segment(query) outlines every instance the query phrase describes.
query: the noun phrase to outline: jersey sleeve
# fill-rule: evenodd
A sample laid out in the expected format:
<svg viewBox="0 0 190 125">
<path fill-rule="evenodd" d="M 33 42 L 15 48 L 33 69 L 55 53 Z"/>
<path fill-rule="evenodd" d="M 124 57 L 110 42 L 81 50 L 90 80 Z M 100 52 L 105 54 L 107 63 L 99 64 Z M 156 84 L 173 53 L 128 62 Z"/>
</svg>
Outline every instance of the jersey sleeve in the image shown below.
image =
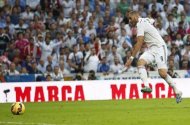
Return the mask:
<svg viewBox="0 0 190 125">
<path fill-rule="evenodd" d="M 140 21 L 137 25 L 137 36 L 144 36 L 144 24 L 141 22 Z"/>
<path fill-rule="evenodd" d="M 152 19 L 149 19 L 150 24 L 152 24 L 152 26 L 155 22 L 155 20 L 151 18 Z"/>
</svg>

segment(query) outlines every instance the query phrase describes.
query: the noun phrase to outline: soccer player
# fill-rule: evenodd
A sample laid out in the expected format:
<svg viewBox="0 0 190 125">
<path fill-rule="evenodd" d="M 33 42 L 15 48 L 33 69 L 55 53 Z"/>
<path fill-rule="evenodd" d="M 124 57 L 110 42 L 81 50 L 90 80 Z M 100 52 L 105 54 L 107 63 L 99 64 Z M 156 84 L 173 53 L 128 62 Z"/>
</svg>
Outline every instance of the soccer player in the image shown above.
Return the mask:
<svg viewBox="0 0 190 125">
<path fill-rule="evenodd" d="M 154 26 L 154 24 L 153 26 L 154 20 L 149 18 L 142 18 L 140 17 L 138 12 L 134 11 L 131 11 L 129 15 L 129 22 L 132 26 L 136 26 L 137 28 L 137 42 L 132 50 L 132 55 L 129 60 L 128 59 L 125 65 L 126 67 L 130 67 L 131 64 L 134 58 L 144 43 L 144 42 L 147 44 L 148 48 L 148 50 L 143 53 L 140 57 L 137 64 L 140 77 L 143 82 L 145 86 L 141 90 L 141 92 L 145 92 L 149 93 L 153 91 L 152 90 L 149 86 L 147 79 L 147 72 L 145 68 L 145 65 L 152 63 L 154 61 L 156 62 L 158 69 L 159 74 L 173 89 L 176 95 L 176 101 L 177 103 L 181 102 L 182 98 L 182 92 L 176 88 L 176 85 L 173 80 L 167 73 L 167 48 L 165 43 L 161 36 L 159 34 L 157 30 Z"/>
</svg>

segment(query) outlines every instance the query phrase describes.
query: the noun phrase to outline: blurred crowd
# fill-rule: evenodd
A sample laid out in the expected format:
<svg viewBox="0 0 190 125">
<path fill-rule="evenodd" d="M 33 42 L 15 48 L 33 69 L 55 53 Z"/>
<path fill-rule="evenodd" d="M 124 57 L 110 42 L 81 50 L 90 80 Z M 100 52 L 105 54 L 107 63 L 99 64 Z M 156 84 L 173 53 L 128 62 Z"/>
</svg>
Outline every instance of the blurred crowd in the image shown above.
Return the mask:
<svg viewBox="0 0 190 125">
<path fill-rule="evenodd" d="M 111 72 L 116 72 L 122 68 L 131 55 L 132 46 L 136 43 L 136 27 L 131 27 L 128 23 L 128 15 L 131 10 L 138 11 L 142 17 L 154 18 L 155 22 L 154 24 L 165 41 L 168 48 L 168 66 L 170 70 L 189 70 L 190 66 L 190 0 L 0 0 L 0 81 L 3 81 L 3 76 L 8 75 L 13 75 L 42 74 L 48 80 L 52 80 L 57 81 L 64 80 L 64 76 L 74 73 L 78 74 L 76 78 L 84 73 L 102 73 L 105 75 Z M 135 71 L 138 58 L 147 48 L 145 43 L 136 58 L 135 58 L 129 71 Z M 151 64 L 146 68 L 149 70 L 155 70 L 155 64 Z"/>
</svg>

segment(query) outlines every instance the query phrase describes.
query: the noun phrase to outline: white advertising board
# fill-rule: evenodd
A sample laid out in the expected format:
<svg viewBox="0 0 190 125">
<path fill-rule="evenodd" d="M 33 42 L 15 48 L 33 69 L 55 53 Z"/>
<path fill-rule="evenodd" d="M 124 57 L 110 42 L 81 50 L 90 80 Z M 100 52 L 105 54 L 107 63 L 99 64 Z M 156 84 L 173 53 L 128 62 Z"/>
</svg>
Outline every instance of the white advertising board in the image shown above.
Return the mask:
<svg viewBox="0 0 190 125">
<path fill-rule="evenodd" d="M 72 81 L 50 82 L 38 82 L 16 83 L 4 83 L 0 84 L 0 103 L 13 102 L 32 102 L 55 101 L 74 101 L 97 100 L 109 100 L 130 99 L 134 99 L 157 98 L 174 98 L 175 96 L 173 89 L 169 87 L 167 83 L 162 79 L 150 79 L 149 82 L 153 90 L 151 94 L 144 94 L 140 92 L 141 88 L 143 84 L 141 80 L 107 80 L 85 81 Z M 183 98 L 190 98 L 190 78 L 185 78 L 183 79 L 174 79 L 178 88 L 183 92 Z"/>
</svg>

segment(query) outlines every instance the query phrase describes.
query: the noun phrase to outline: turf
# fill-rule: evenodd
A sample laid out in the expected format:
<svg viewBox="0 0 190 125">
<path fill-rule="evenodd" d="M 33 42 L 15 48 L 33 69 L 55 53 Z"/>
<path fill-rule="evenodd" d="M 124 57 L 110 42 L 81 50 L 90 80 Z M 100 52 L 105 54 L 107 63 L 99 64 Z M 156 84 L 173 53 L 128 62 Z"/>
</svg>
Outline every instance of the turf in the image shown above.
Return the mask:
<svg viewBox="0 0 190 125">
<path fill-rule="evenodd" d="M 11 114 L 10 109 L 10 104 L 0 104 L 0 125 L 11 125 L 9 124 L 20 125 L 177 125 L 182 124 L 180 125 L 190 124 L 190 99 L 183 99 L 183 102 L 179 104 L 175 104 L 175 99 L 146 99 L 142 100 L 137 100 L 103 101 L 93 101 L 71 102 L 56 102 L 34 103 L 24 103 L 26 108 L 25 114 L 19 116 Z"/>
</svg>

